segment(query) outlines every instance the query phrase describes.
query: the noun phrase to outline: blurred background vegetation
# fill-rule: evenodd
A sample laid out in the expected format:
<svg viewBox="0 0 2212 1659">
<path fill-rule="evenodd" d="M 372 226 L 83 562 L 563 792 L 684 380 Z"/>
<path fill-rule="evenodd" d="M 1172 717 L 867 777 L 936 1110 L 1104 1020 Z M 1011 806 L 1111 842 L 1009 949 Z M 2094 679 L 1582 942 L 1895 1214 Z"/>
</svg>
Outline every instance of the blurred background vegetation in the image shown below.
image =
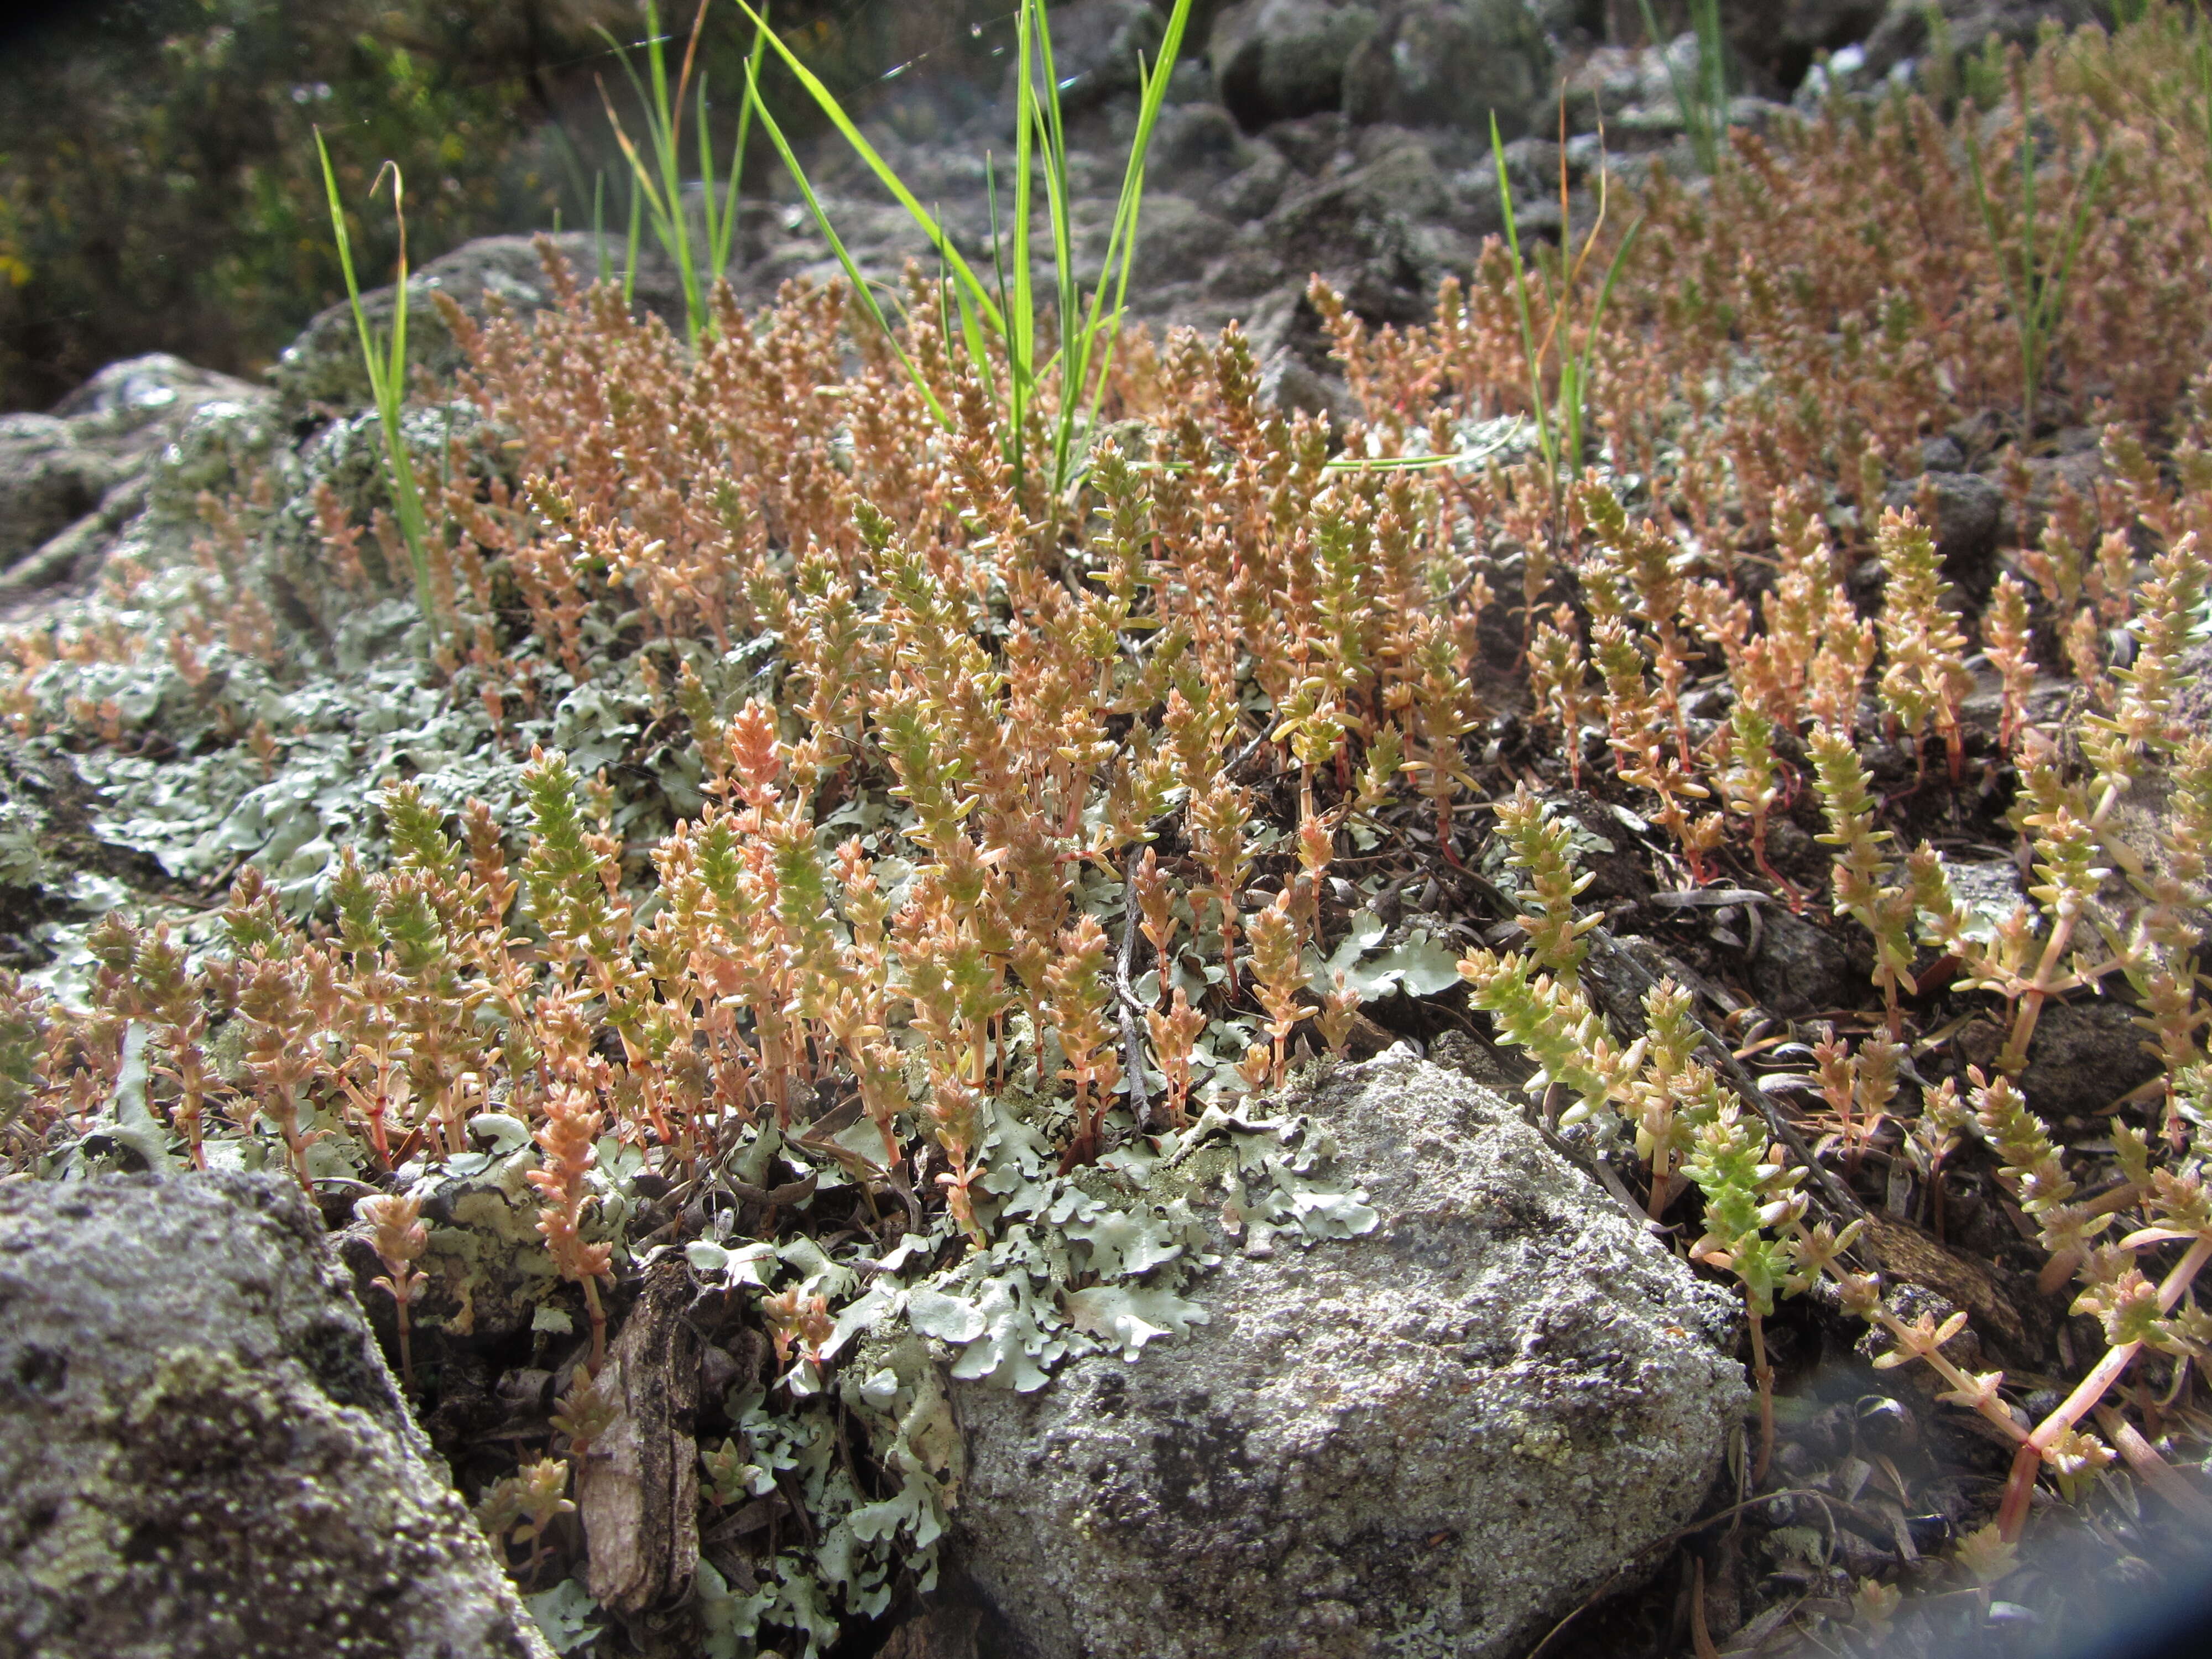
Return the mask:
<svg viewBox="0 0 2212 1659">
<path fill-rule="evenodd" d="M 365 283 L 387 279 L 396 246 L 387 188 L 371 204 L 368 189 L 387 157 L 404 171 L 410 258 L 418 265 L 477 234 L 591 223 L 600 176 L 608 228 L 627 225 L 628 178 L 611 138 L 600 83 L 640 132 L 620 61 L 599 31 L 633 45 L 645 38 L 645 11 L 635 0 L 85 0 L 18 16 L 0 44 L 0 410 L 46 408 L 108 361 L 161 349 L 234 374 L 257 374 L 315 312 L 343 295 L 312 137 L 319 125 L 328 137 Z M 850 98 L 908 62 L 976 66 L 996 44 L 1004 0 L 777 0 L 770 13 L 780 33 L 836 90 Z M 708 0 L 702 45 L 722 157 L 734 133 L 751 26 L 730 0 Z M 765 82 L 777 112 L 804 134 L 811 108 L 780 72 Z M 690 0 L 671 0 L 659 20 L 678 58 L 696 11 Z M 773 156 L 756 144 L 747 171 L 765 180 Z"/>
</svg>

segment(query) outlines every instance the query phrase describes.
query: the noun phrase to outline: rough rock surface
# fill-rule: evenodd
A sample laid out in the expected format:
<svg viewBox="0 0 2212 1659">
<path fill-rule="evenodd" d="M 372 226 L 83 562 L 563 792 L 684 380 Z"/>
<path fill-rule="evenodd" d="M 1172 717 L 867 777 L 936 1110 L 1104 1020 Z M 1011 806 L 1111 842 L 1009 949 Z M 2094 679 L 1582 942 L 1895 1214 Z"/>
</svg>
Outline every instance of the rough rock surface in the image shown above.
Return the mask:
<svg viewBox="0 0 2212 1659">
<path fill-rule="evenodd" d="M 534 236 L 507 235 L 475 239 L 410 274 L 408 320 L 410 363 L 445 378 L 465 363 L 431 296 L 442 290 L 480 322 L 495 301 L 523 316 L 556 302 Z M 297 417 L 324 410 L 349 411 L 369 406 L 372 398 L 350 305 L 342 302 L 320 313 L 269 371 L 289 415 Z M 672 271 L 655 248 L 641 246 L 635 292 L 636 304 L 682 326 L 683 299 Z M 580 283 L 594 281 L 600 268 L 600 240 L 589 232 L 569 232 L 550 238 Z M 363 311 L 374 329 L 388 332 L 394 313 L 394 289 L 388 284 L 363 294 Z M 607 266 L 618 274 L 627 255 L 621 238 L 604 238 Z"/>
<path fill-rule="evenodd" d="M 308 1212 L 294 1191 L 269 1178 L 218 1175 L 185 1178 L 122 1176 L 71 1184 L 21 1182 L 0 1189 L 0 1651 L 58 1659 L 392 1659 L 550 1654 L 413 1424 Z"/>
<path fill-rule="evenodd" d="M 1844 944 L 1826 929 L 1780 907 L 1771 907 L 1764 920 L 1759 950 L 1747 963 L 1747 978 L 1765 1006 L 1788 1018 L 1801 1018 L 1839 1006 L 1856 988 L 1855 967 Z"/>
<path fill-rule="evenodd" d="M 1386 11 L 1376 29 L 1355 51 L 1344 70 L 1345 108 L 1354 121 L 1467 128 L 1486 137 L 1493 112 L 1504 137 L 1521 137 L 1551 79 L 1553 56 L 1540 24 L 1522 0 L 1403 0 Z"/>
<path fill-rule="evenodd" d="M 1396 1050 L 1328 1079 L 1303 1107 L 1329 1130 L 1382 1218 L 1370 1235 L 1255 1260 L 1224 1239 L 1224 1264 L 1192 1291 L 1212 1320 L 1131 1365 L 1109 1357 L 1079 1361 L 1031 1396 L 965 1385 L 957 1403 L 969 1432 L 968 1480 L 956 1521 L 968 1573 L 1037 1659 L 1274 1659 L 1274 1656 L 1504 1656 L 1690 1514 L 1706 1492 L 1748 1396 L 1734 1352 L 1735 1305 L 1640 1231 L 1595 1184 L 1549 1150 L 1503 1097 Z"/>
<path fill-rule="evenodd" d="M 59 568 L 147 502 L 145 476 L 155 461 L 173 448 L 182 464 L 195 428 L 259 410 L 271 402 L 267 390 L 160 353 L 112 363 L 47 413 L 0 416 L 0 595 L 65 573 Z"/>
<path fill-rule="evenodd" d="M 1913 510 L 1933 531 L 1937 550 L 1948 574 L 1981 598 L 1985 597 L 1995 579 L 1994 565 L 2001 523 L 2007 503 L 2003 490 L 1991 479 L 1972 473 L 1930 470 L 1916 480 L 1892 486 L 1884 497 L 1885 507 Z"/>
<path fill-rule="evenodd" d="M 1273 122 L 1340 108 L 1346 69 L 1353 54 L 1374 33 L 1379 21 L 1376 8 L 1355 0 L 1243 0 L 1222 10 L 1212 31 L 1209 50 L 1221 102 L 1247 131 L 1255 131 Z"/>
<path fill-rule="evenodd" d="M 1990 38 L 2028 47 L 2047 21 L 2069 29 L 2099 20 L 2099 9 L 2089 0 L 1942 0 L 1932 8 L 1923 0 L 1891 0 L 1888 9 L 1865 40 L 1863 72 L 1870 78 L 1887 75 L 1894 65 L 1925 51 L 1930 43 L 1929 13 L 1940 9 L 1954 52 L 1962 56 L 1981 52 Z"/>
<path fill-rule="evenodd" d="M 93 507 L 112 481 L 112 471 L 104 460 L 77 441 L 69 422 L 50 415 L 25 413 L 0 416 L 0 566 L 10 565 Z"/>
<path fill-rule="evenodd" d="M 2161 1067 L 2134 1009 L 2114 1001 L 2045 1004 L 2037 1020 L 2026 1066 L 2017 1080 L 2032 1109 L 2049 1121 L 2100 1121 L 2130 1091 L 2160 1075 Z M 1993 1071 L 2005 1029 L 1991 1021 L 1977 1023 L 1960 1032 L 1960 1050 L 1967 1061 Z"/>
</svg>

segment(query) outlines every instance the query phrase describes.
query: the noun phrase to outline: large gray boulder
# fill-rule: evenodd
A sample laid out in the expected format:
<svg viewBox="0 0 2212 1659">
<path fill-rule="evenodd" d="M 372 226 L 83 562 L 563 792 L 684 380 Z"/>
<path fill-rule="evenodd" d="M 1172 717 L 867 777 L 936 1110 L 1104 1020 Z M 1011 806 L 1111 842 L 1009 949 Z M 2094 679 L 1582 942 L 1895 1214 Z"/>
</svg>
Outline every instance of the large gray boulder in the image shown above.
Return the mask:
<svg viewBox="0 0 2212 1659">
<path fill-rule="evenodd" d="M 1378 27 L 1353 53 L 1345 68 L 1345 109 L 1354 122 L 1465 129 L 1486 137 L 1493 114 L 1503 137 L 1512 139 L 1529 131 L 1533 112 L 1550 90 L 1553 55 L 1541 24 L 1523 0 L 1401 0 L 1384 12 Z"/>
<path fill-rule="evenodd" d="M 1220 100 L 1248 132 L 1274 122 L 1341 108 L 1345 70 L 1352 56 L 1380 24 L 1377 8 L 1361 0 L 1242 0 L 1220 12 L 1212 31 L 1209 50 Z"/>
<path fill-rule="evenodd" d="M 1381 1220 L 1366 1236 L 1255 1255 L 1223 1233 L 1224 1265 L 1188 1291 L 1212 1321 L 1127 1364 L 1109 1355 L 1071 1363 L 1048 1388 L 1026 1396 L 963 1383 L 956 1403 L 969 1431 L 967 1480 L 955 1522 L 967 1573 L 1036 1659 L 1255 1659 L 1390 1654 L 1501 1659 L 1696 1511 L 1749 1399 L 1735 1349 L 1735 1299 L 1698 1278 L 1490 1091 L 1401 1051 L 1334 1074 L 1303 1106 L 1340 1144 L 1338 1167 L 1358 1180 Z"/>
<path fill-rule="evenodd" d="M 143 481 L 153 465 L 166 454 L 191 448 L 195 428 L 236 422 L 265 408 L 271 398 L 266 390 L 161 353 L 109 364 L 47 413 L 0 416 L 0 592 L 46 578 L 45 550 L 74 531 L 70 551 L 106 519 L 119 520 L 136 513 L 145 500 Z"/>
<path fill-rule="evenodd" d="M 112 1176 L 71 1184 L 17 1181 L 0 1189 L 0 1653 L 75 1659 L 550 1659 L 547 1647 L 404 1407 L 311 1213 L 289 1184 L 263 1177 Z"/>
</svg>

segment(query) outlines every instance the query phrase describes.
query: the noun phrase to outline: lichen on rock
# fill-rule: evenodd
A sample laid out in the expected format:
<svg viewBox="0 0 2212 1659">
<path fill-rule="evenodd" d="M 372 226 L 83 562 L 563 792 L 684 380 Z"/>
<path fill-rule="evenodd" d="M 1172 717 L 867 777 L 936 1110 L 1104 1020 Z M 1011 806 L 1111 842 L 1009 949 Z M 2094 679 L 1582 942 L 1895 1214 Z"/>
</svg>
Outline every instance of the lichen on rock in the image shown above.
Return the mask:
<svg viewBox="0 0 2212 1659">
<path fill-rule="evenodd" d="M 1475 1659 L 1517 1652 L 1534 1630 L 1671 1533 L 1703 1500 L 1749 1396 L 1733 1353 L 1738 1316 L 1729 1297 L 1694 1276 L 1488 1091 L 1401 1052 L 1326 1077 L 1298 1107 L 1338 1145 L 1335 1169 L 1358 1183 L 1378 1218 L 1367 1232 L 1251 1253 L 1217 1219 L 1205 1230 L 1220 1264 L 1184 1291 L 1203 1318 L 1132 1365 L 1110 1350 L 1067 1360 L 1049 1389 L 1026 1394 L 960 1383 L 954 1398 L 969 1434 L 966 1486 L 953 1522 L 966 1570 L 981 1595 L 1042 1659 L 1393 1653 Z"/>
<path fill-rule="evenodd" d="M 422 1659 L 463 1653 L 494 1659 L 534 1659 L 549 1652 L 411 1418 L 321 1239 L 321 1227 L 287 1185 L 251 1176 L 11 1183 L 0 1191 L 0 1649 L 58 1659 Z"/>
</svg>

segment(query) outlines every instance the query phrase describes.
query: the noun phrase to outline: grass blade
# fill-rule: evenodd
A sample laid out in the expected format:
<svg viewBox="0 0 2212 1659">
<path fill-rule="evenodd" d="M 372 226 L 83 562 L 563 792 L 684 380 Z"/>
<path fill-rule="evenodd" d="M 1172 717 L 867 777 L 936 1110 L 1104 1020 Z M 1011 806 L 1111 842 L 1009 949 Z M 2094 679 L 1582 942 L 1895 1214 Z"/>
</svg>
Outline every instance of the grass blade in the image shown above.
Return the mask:
<svg viewBox="0 0 2212 1659">
<path fill-rule="evenodd" d="M 881 310 L 872 291 L 826 213 L 782 131 L 760 98 L 757 79 L 748 65 L 748 98 L 756 109 L 759 124 L 788 169 L 809 210 L 843 269 L 858 302 L 892 347 L 908 376 L 941 427 L 951 431 L 955 425 Z"/>
<path fill-rule="evenodd" d="M 647 133 L 653 144 L 659 175 L 659 222 L 670 252 L 675 256 L 686 304 L 686 340 L 696 341 L 703 313 L 687 222 L 683 209 L 678 143 L 682 98 L 680 84 L 672 106 L 661 33 L 654 0 L 645 0 L 647 25 L 647 52 L 653 98 L 647 111 Z"/>
<path fill-rule="evenodd" d="M 1632 223 L 1610 260 L 1594 301 L 1584 341 L 1577 355 L 1576 402 L 1571 405 L 1574 427 L 1573 464 L 1579 470 L 1583 454 L 1583 398 L 1589 383 L 1589 365 L 1617 279 L 1644 222 L 1641 214 Z"/>
<path fill-rule="evenodd" d="M 418 604 L 434 647 L 440 635 L 440 622 L 430 574 L 426 518 L 416 486 L 402 419 L 404 404 L 408 279 L 404 210 L 404 180 L 396 164 L 387 161 L 379 173 L 378 182 L 388 168 L 394 179 L 394 210 L 399 236 L 392 334 L 382 356 L 362 302 L 342 202 L 325 140 L 318 126 L 315 137 L 336 242 L 357 336 L 378 416 L 394 517 L 409 554 Z"/>
<path fill-rule="evenodd" d="M 1036 12 L 1036 34 L 1043 82 L 1049 95 L 1039 100 L 1045 151 L 1045 178 L 1055 262 L 1055 284 L 1058 298 L 1056 354 L 1065 362 L 1069 331 L 1080 311 L 1075 271 L 1064 120 L 1059 96 L 1059 84 L 1043 0 L 1028 0 Z M 1080 398 L 1079 382 L 1063 386 L 1063 406 Z"/>
<path fill-rule="evenodd" d="M 1017 113 L 1012 308 L 1007 313 L 1008 375 L 1005 441 L 1018 497 L 1024 483 L 1023 461 L 1026 407 L 1035 345 L 1035 326 L 1030 216 L 1031 178 L 1036 94 L 1035 84 L 1035 0 L 1021 0 L 1017 16 Z"/>
<path fill-rule="evenodd" d="M 1542 382 L 1541 362 L 1536 343 L 1528 294 L 1528 281 L 1517 234 L 1517 223 L 1503 143 L 1494 111 L 1491 118 L 1491 137 L 1503 211 L 1510 264 L 1513 276 L 1517 318 L 1529 380 L 1534 416 L 1537 428 L 1540 451 L 1543 453 L 1556 490 L 1558 481 L 1558 455 L 1550 425 Z"/>
<path fill-rule="evenodd" d="M 1680 117 L 1701 170 L 1710 174 L 1718 168 L 1722 138 L 1728 126 L 1728 97 L 1717 0 L 1691 0 L 1691 20 L 1699 53 L 1696 76 L 1686 76 L 1674 62 L 1649 0 L 1638 0 L 1647 36 L 1653 48 L 1660 51 Z"/>
<path fill-rule="evenodd" d="M 846 112 L 838 100 L 773 31 L 766 29 L 765 18 L 746 0 L 733 0 L 764 32 L 764 37 L 839 133 L 918 225 L 994 332 L 1006 335 L 1006 319 L 974 271 L 937 221 L 921 204 L 895 170 L 872 146 Z M 757 112 L 765 130 L 772 125 L 766 106 L 760 101 L 757 79 L 750 87 Z M 794 164 L 787 143 L 777 146 L 788 164 Z"/>
<path fill-rule="evenodd" d="M 1190 0 L 1177 0 L 1164 27 L 1156 62 L 1148 66 L 1139 61 L 1139 113 L 1097 287 L 1094 291 L 1083 325 L 1082 354 L 1092 383 L 1085 414 L 1086 429 L 1095 431 L 1119 336 L 1129 276 L 1140 230 L 1141 209 L 1149 147 L 1180 51 L 1190 10 Z M 1064 398 L 1063 429 L 1056 447 L 1055 471 L 1064 477 L 1073 431 L 1066 418 L 1083 390 L 1079 384 Z M 1109 271 L 1114 274 L 1114 300 L 1110 312 L 1101 313 Z M 1088 367 L 1103 328 L 1105 343 L 1094 372 Z"/>
<path fill-rule="evenodd" d="M 637 185 L 633 179 L 630 193 L 630 204 L 627 234 L 623 298 L 626 309 L 632 305 L 641 240 L 641 194 Z"/>
<path fill-rule="evenodd" d="M 718 277 L 727 271 L 738 221 L 739 191 L 755 103 L 749 96 L 742 101 L 721 215 L 720 240 L 715 241 L 712 252 L 714 269 Z M 749 82 L 757 82 L 766 49 L 766 4 L 763 5 L 763 21 L 757 27 L 747 67 Z"/>
<path fill-rule="evenodd" d="M 593 245 L 597 264 L 596 281 L 604 283 L 609 277 L 609 266 L 604 236 L 604 193 L 605 174 L 603 169 L 595 175 L 592 198 L 592 221 Z"/>
<path fill-rule="evenodd" d="M 709 287 L 723 272 L 715 255 L 724 242 L 716 198 L 714 166 L 711 146 L 706 140 L 708 132 L 708 97 L 707 77 L 702 73 L 696 94 L 696 127 L 700 135 L 699 151 L 706 257 L 705 276 Z"/>
</svg>

